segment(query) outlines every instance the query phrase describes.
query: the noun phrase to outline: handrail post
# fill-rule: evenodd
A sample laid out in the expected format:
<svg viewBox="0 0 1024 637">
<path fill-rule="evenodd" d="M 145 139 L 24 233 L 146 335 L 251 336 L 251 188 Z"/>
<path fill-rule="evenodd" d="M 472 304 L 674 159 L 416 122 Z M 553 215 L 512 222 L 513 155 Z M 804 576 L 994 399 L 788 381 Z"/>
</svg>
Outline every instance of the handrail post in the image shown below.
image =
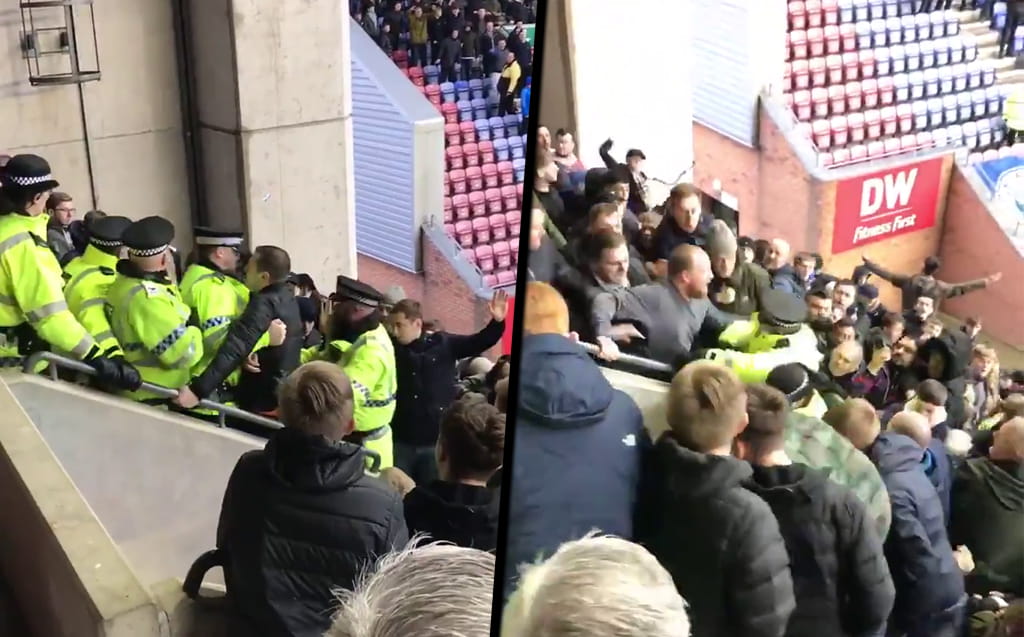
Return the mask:
<svg viewBox="0 0 1024 637">
<path fill-rule="evenodd" d="M 672 374 L 675 370 L 671 365 L 650 359 L 629 354 L 620 354 L 614 362 L 619 362 L 639 367 L 652 372 Z M 595 344 L 584 342 L 579 342 L 578 345 L 589 354 L 596 357 L 600 352 L 600 347 Z"/>
</svg>

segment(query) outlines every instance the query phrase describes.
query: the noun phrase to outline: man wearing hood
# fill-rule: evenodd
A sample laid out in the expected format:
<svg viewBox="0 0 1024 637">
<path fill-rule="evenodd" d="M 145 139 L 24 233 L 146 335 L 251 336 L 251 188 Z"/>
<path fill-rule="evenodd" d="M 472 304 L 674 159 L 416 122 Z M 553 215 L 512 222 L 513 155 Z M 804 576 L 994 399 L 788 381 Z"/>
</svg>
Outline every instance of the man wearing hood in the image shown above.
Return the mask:
<svg viewBox="0 0 1024 637">
<path fill-rule="evenodd" d="M 738 257 L 738 245 L 734 234 L 724 221 L 715 219 L 708 230 L 706 249 L 710 255 L 712 270 L 715 276 L 709 290 L 709 298 L 721 311 L 741 317 L 748 317 L 761 309 L 761 295 L 763 290 L 771 287 L 768 273 L 758 265 L 741 261 Z"/>
<path fill-rule="evenodd" d="M 843 432 L 858 446 L 862 446 L 878 468 L 886 485 L 892 507 L 892 525 L 884 544 L 884 551 L 896 588 L 896 601 L 890 621 L 890 631 L 910 637 L 959 637 L 966 598 L 963 579 L 947 536 L 941 502 L 935 487 L 921 468 L 921 448 L 914 440 L 902 434 L 887 432 L 874 438 L 861 432 Z M 876 435 L 881 427 L 876 419 L 870 426 Z"/>
<path fill-rule="evenodd" d="M 1024 596 L 1024 544 L 1021 540 L 1021 533 L 1024 528 L 1024 418 L 1016 417 L 1004 423 L 993 435 L 994 441 L 987 457 L 971 459 L 961 466 L 953 482 L 952 511 L 950 526 L 950 539 L 957 545 L 967 545 L 973 556 L 976 568 L 967 576 L 967 592 L 985 595 L 994 589 L 1018 597 Z"/>
<path fill-rule="evenodd" d="M 948 414 L 947 427 L 959 429 L 964 427 L 968 420 L 965 399 L 968 369 L 971 361 L 972 348 L 969 337 L 962 332 L 946 330 L 936 337 L 928 340 L 918 350 L 918 361 L 924 377 L 936 380 L 943 384 L 949 392 L 946 407 Z"/>
<path fill-rule="evenodd" d="M 650 444 L 639 408 L 628 395 L 612 387 L 594 361 L 569 338 L 568 308 L 563 298 L 549 285 L 530 281 L 525 291 L 521 366 L 529 372 L 521 377 L 515 436 L 516 460 L 511 469 L 507 543 L 502 554 L 505 564 L 504 596 L 513 593 L 519 565 L 552 555 L 563 542 L 579 539 L 594 529 L 630 540 L 634 535 L 633 523 L 644 453 Z"/>
<path fill-rule="evenodd" d="M 696 361 L 684 367 L 673 379 L 668 393 L 667 420 L 670 428 L 656 444 L 652 474 L 660 478 L 643 491 L 657 517 L 638 527 L 638 540 L 650 550 L 672 576 L 681 595 L 689 605 L 694 635 L 701 637 L 783 637 L 795 603 L 789 556 L 775 516 L 767 504 L 742 486 L 753 475 L 750 465 L 732 456 L 734 439 L 748 424 L 746 388 L 734 371 L 712 361 Z"/>
<path fill-rule="evenodd" d="M 229 599 L 253 632 L 263 635 L 322 635 L 330 625 L 335 589 L 351 590 L 364 567 L 375 557 L 403 547 L 409 540 L 400 497 L 382 482 L 365 474 L 361 447 L 342 441 L 354 428 L 353 384 L 340 368 L 326 362 L 312 362 L 296 370 L 281 386 L 280 415 L 285 428 L 275 433 L 264 449 L 245 453 L 236 465 L 226 487 L 217 534 L 217 550 L 221 553 Z"/>
<path fill-rule="evenodd" d="M 743 485 L 768 503 L 776 517 L 790 557 L 796 598 L 796 609 L 790 619 L 785 635 L 796 637 L 808 635 L 879 635 L 884 628 L 893 604 L 894 588 L 883 554 L 881 541 L 863 503 L 851 491 L 830 482 L 827 471 L 815 470 L 790 458 L 783 447 L 788 407 L 786 396 L 774 388 L 756 384 L 747 387 L 747 411 L 749 423 L 736 439 L 737 457 L 751 463 L 753 474 Z"/>
</svg>

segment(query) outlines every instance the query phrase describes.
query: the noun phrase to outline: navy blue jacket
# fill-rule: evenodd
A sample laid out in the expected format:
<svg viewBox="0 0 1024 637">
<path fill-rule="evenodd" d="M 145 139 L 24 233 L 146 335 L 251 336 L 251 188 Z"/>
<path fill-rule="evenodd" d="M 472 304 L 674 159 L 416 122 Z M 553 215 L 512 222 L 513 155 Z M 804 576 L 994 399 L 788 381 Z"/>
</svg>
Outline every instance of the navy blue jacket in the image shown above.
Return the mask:
<svg viewBox="0 0 1024 637">
<path fill-rule="evenodd" d="M 883 547 L 896 590 L 896 599 L 889 626 L 911 633 L 933 616 L 955 605 L 964 593 L 963 577 L 954 559 L 945 526 L 943 509 L 937 491 L 921 467 L 921 447 L 910 438 L 901 434 L 883 433 L 868 451 L 877 466 L 888 491 L 893 513 L 891 527 Z"/>
<path fill-rule="evenodd" d="M 929 441 L 928 447 L 925 451 L 922 466 L 938 494 L 943 508 L 945 524 L 948 528 L 950 517 L 950 499 L 953 477 L 953 465 L 946 450 L 943 442 L 933 437 Z"/>
<path fill-rule="evenodd" d="M 506 483 L 510 493 L 507 545 L 503 555 L 505 562 L 505 598 L 513 592 L 519 565 L 552 555 L 561 543 L 580 538 L 593 529 L 632 540 L 633 520 L 643 459 L 651 445 L 643 426 L 642 413 L 630 397 L 610 385 L 595 362 L 569 339 L 558 335 L 526 335 L 522 341 L 519 405 L 516 415 L 512 479 Z"/>
</svg>

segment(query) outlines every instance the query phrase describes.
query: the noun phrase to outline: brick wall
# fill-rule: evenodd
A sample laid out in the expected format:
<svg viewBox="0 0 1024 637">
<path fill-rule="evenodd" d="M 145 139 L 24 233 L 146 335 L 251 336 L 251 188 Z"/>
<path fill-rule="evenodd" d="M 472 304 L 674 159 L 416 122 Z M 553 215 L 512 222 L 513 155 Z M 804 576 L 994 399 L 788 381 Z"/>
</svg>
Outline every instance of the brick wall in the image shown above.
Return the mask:
<svg viewBox="0 0 1024 637">
<path fill-rule="evenodd" d="M 971 316 L 983 316 L 985 332 L 1016 349 L 1024 349 L 1024 272 L 1024 260 L 986 209 L 986 204 L 957 167 L 952 177 L 948 195 L 948 213 L 939 251 L 943 266 L 937 274 L 941 279 L 951 282 L 961 282 L 979 278 L 998 270 L 1003 274 L 1002 280 L 989 288 L 944 303 L 943 311 L 961 319 Z"/>
<path fill-rule="evenodd" d="M 464 334 L 475 332 L 483 327 L 490 319 L 487 301 L 477 297 L 429 240 L 423 239 L 423 274 L 410 273 L 373 258 L 360 254 L 358 258 L 359 278 L 383 292 L 393 285 L 399 285 L 403 287 L 408 297 L 420 300 L 426 320 L 440 320 L 445 331 Z M 496 357 L 497 348 L 490 353 Z"/>
</svg>

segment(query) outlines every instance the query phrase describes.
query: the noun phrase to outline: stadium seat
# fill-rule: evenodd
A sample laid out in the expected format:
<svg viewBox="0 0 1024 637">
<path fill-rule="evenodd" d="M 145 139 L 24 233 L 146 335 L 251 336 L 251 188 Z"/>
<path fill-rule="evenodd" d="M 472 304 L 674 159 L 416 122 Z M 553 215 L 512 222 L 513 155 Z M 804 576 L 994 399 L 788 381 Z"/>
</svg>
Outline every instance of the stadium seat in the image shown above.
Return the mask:
<svg viewBox="0 0 1024 637">
<path fill-rule="evenodd" d="M 814 144 L 818 149 L 823 151 L 828 150 L 831 146 L 831 130 L 829 121 L 824 119 L 820 119 L 812 122 L 812 131 Z"/>
<path fill-rule="evenodd" d="M 468 81 L 462 80 L 455 82 L 455 89 L 457 100 L 467 102 L 471 99 L 471 95 Z"/>
<path fill-rule="evenodd" d="M 507 230 L 507 222 L 504 213 L 496 213 L 487 217 L 491 228 L 491 235 L 494 240 L 502 240 L 506 239 L 508 235 Z"/>
<path fill-rule="evenodd" d="M 471 98 L 475 103 L 475 100 L 485 98 L 485 91 L 483 79 L 475 78 L 477 79 L 471 79 L 468 84 Z"/>
<path fill-rule="evenodd" d="M 471 219 L 474 237 L 475 244 L 486 243 L 490 241 L 490 227 L 489 220 L 484 217 L 475 217 Z"/>
<path fill-rule="evenodd" d="M 444 128 L 446 141 L 446 146 L 461 145 L 461 137 L 458 124 L 456 123 L 447 123 Z"/>
<path fill-rule="evenodd" d="M 475 262 L 482 272 L 489 273 L 495 269 L 495 265 L 494 252 L 492 246 L 488 245 L 478 245 L 475 249 Z"/>
<path fill-rule="evenodd" d="M 514 185 L 516 182 L 515 176 L 516 172 L 511 161 L 499 161 L 497 165 L 501 185 Z"/>
<path fill-rule="evenodd" d="M 855 143 L 859 143 L 864 141 L 866 135 L 865 126 L 865 117 L 863 113 L 852 113 L 846 116 L 847 126 L 850 142 Z"/>
<path fill-rule="evenodd" d="M 445 234 L 454 239 L 456 238 L 455 224 L 451 223 L 445 223 L 443 227 L 444 227 Z"/>
<path fill-rule="evenodd" d="M 511 252 L 508 241 L 498 240 L 493 245 L 493 249 L 492 253 L 494 258 L 494 264 L 496 268 L 504 270 L 512 267 Z"/>
<path fill-rule="evenodd" d="M 496 163 L 486 163 L 481 166 L 484 182 L 484 188 L 498 188 L 500 185 L 498 174 L 498 169 Z"/>
<path fill-rule="evenodd" d="M 490 288 L 494 288 L 498 287 L 498 278 L 493 274 L 488 274 L 483 276 L 483 282 L 485 286 Z"/>
<path fill-rule="evenodd" d="M 476 135 L 475 122 L 471 121 L 461 121 L 459 125 L 462 145 L 476 142 Z"/>
<path fill-rule="evenodd" d="M 458 107 L 453 103 L 444 103 L 441 107 L 441 112 L 444 118 L 446 125 L 455 125 L 457 131 L 457 126 L 459 122 L 458 115 Z"/>
<path fill-rule="evenodd" d="M 494 151 L 497 161 L 501 162 L 510 160 L 510 157 L 508 140 L 503 138 L 498 138 L 493 140 Z"/>
<path fill-rule="evenodd" d="M 505 210 L 515 210 L 520 208 L 516 187 L 513 185 L 506 185 L 501 187 L 501 196 Z"/>
<path fill-rule="evenodd" d="M 792 1 L 788 3 L 789 26 L 790 30 L 805 29 L 807 26 L 807 16 L 804 2 L 800 1 Z"/>
<path fill-rule="evenodd" d="M 448 171 L 452 194 L 463 194 L 467 193 L 466 175 L 464 170 L 460 169 L 457 169 Z"/>
<path fill-rule="evenodd" d="M 521 213 L 519 210 L 509 211 L 505 214 L 510 236 L 517 237 L 520 235 L 521 227 Z M 1024 143 L 1020 145 L 1024 148 Z"/>
<path fill-rule="evenodd" d="M 497 115 L 488 119 L 491 131 L 491 139 L 505 138 L 506 134 L 503 119 Z"/>
<path fill-rule="evenodd" d="M 452 197 L 445 195 L 443 198 L 443 222 L 446 224 L 451 223 L 454 219 L 453 204 Z"/>
<path fill-rule="evenodd" d="M 520 183 L 525 180 L 525 158 L 513 159 L 511 163 L 513 171 L 512 175 L 515 182 Z"/>
<path fill-rule="evenodd" d="M 427 99 L 436 106 L 441 105 L 440 88 L 437 84 L 427 84 L 424 89 Z"/>
<path fill-rule="evenodd" d="M 482 98 L 473 98 L 470 102 L 472 106 L 474 120 L 479 120 L 486 119 L 489 117 L 486 100 Z"/>
<path fill-rule="evenodd" d="M 508 114 L 503 117 L 503 124 L 506 131 L 506 137 L 518 136 L 520 132 L 521 116 L 517 114 Z"/>
<path fill-rule="evenodd" d="M 456 145 L 450 145 L 445 149 L 447 168 L 448 170 L 465 168 L 463 152 L 462 146 Z"/>
<path fill-rule="evenodd" d="M 467 191 L 472 192 L 483 190 L 484 186 L 483 174 L 480 166 L 468 166 L 465 170 L 467 186 Z"/>
<path fill-rule="evenodd" d="M 832 137 L 832 145 L 837 146 L 845 146 L 849 141 L 849 131 L 846 115 L 836 115 L 829 120 L 829 125 Z"/>
<path fill-rule="evenodd" d="M 495 214 L 504 212 L 501 189 L 497 187 L 488 187 L 484 193 L 486 202 L 487 212 L 491 214 Z"/>
<path fill-rule="evenodd" d="M 408 69 L 408 74 L 409 78 L 415 85 L 420 86 L 425 86 L 424 72 L 422 68 L 417 66 L 414 66 Z"/>
<path fill-rule="evenodd" d="M 519 245 L 519 241 L 509 241 L 508 244 L 510 251 L 512 265 L 515 266 L 518 262 Z"/>
<path fill-rule="evenodd" d="M 469 219 L 471 215 L 468 197 L 466 194 L 457 194 L 452 197 L 455 219 L 460 220 Z"/>
<path fill-rule="evenodd" d="M 828 88 L 828 101 L 830 114 L 839 115 L 845 114 L 847 107 L 846 87 L 842 84 L 834 84 Z"/>
<path fill-rule="evenodd" d="M 487 212 L 485 196 L 483 192 L 478 188 L 474 189 L 472 186 L 473 179 L 468 176 L 468 169 L 467 172 L 467 181 L 470 182 L 470 191 L 468 194 L 468 198 L 471 216 L 486 216 Z M 478 174 L 477 178 L 482 184 L 482 178 L 481 180 Z"/>
<path fill-rule="evenodd" d="M 524 157 L 524 144 L 522 138 L 518 136 L 508 138 L 508 143 L 511 159 L 517 159 Z"/>
<path fill-rule="evenodd" d="M 467 167 L 476 166 L 480 165 L 479 146 L 474 142 L 469 142 L 467 143 L 463 143 L 462 147 L 464 162 Z M 475 136 L 475 127 L 474 129 L 474 138 Z"/>
<path fill-rule="evenodd" d="M 807 29 L 808 55 L 813 58 L 824 55 L 824 37 L 823 30 L 819 27 L 810 27 Z"/>
<path fill-rule="evenodd" d="M 516 274 L 514 270 L 503 270 L 497 272 L 497 287 L 504 287 L 514 285 L 516 278 Z"/>
<path fill-rule="evenodd" d="M 438 66 L 432 65 L 428 65 L 424 67 L 424 73 L 426 81 L 428 85 L 432 84 L 436 85 L 438 83 L 439 73 L 440 70 Z"/>
<path fill-rule="evenodd" d="M 476 130 L 478 140 L 482 141 L 491 139 L 490 121 L 486 119 L 477 119 L 474 123 Z"/>
<path fill-rule="evenodd" d="M 450 82 L 445 82 L 440 84 L 441 95 L 444 103 L 452 103 L 456 101 L 456 97 L 454 84 Z"/>
<path fill-rule="evenodd" d="M 457 242 L 463 247 L 467 248 L 473 246 L 473 227 L 471 221 L 467 220 L 457 221 L 454 228 Z"/>
<path fill-rule="evenodd" d="M 458 122 L 472 122 L 473 118 L 473 111 L 471 102 L 468 100 L 461 100 L 456 103 L 458 111 Z"/>
<path fill-rule="evenodd" d="M 496 160 L 493 148 L 493 143 L 490 141 L 481 141 L 479 144 L 479 149 L 481 164 L 488 163 L 494 163 Z"/>
<path fill-rule="evenodd" d="M 832 157 L 833 165 L 841 165 L 848 164 L 851 158 L 851 154 L 850 150 L 846 149 L 837 149 L 832 153 Z"/>
<path fill-rule="evenodd" d="M 807 34 L 805 30 L 793 30 L 790 34 L 790 46 L 791 56 L 794 61 L 805 60 L 808 58 L 808 49 Z"/>
</svg>

